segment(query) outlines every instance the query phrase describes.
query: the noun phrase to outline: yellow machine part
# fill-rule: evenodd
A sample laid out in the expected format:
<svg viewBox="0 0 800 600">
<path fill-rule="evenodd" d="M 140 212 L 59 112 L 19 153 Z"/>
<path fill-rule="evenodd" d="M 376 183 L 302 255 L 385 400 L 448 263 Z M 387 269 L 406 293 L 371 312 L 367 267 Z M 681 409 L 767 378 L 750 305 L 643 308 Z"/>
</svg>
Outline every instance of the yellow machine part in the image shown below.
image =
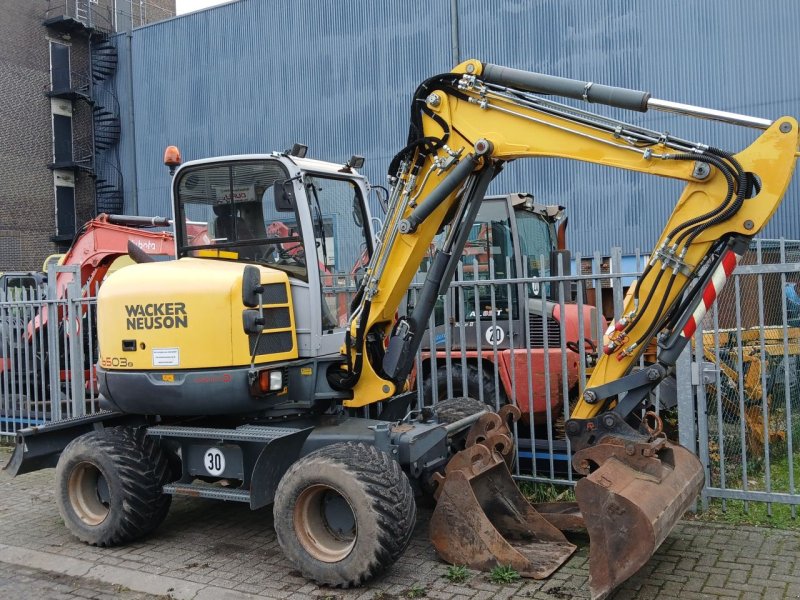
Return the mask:
<svg viewBox="0 0 800 600">
<path fill-rule="evenodd" d="M 101 367 L 107 371 L 120 370 L 136 371 L 142 370 L 210 369 L 246 365 L 251 363 L 251 337 L 243 329 L 242 277 L 245 265 L 238 263 L 185 258 L 180 260 L 133 265 L 118 271 L 108 278 L 98 293 L 98 331 Z M 284 292 L 263 306 L 265 315 L 281 313 L 281 327 L 267 327 L 261 335 L 282 334 L 282 351 L 255 355 L 256 363 L 295 359 L 298 355 L 295 321 L 287 273 L 261 267 L 261 283 L 265 286 L 276 284 L 282 287 Z"/>
</svg>

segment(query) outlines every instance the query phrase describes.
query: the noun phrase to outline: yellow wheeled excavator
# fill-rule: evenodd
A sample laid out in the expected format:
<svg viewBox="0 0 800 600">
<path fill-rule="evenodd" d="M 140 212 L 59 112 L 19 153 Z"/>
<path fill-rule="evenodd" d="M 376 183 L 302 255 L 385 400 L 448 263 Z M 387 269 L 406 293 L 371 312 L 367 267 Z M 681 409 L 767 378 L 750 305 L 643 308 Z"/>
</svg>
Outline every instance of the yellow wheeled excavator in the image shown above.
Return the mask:
<svg viewBox="0 0 800 600">
<path fill-rule="evenodd" d="M 445 561 L 482 568 L 509 563 L 526 576 L 547 577 L 576 549 L 558 529 L 584 525 L 590 533 L 590 585 L 592 598 L 603 598 L 647 561 L 700 491 L 704 478 L 696 456 L 662 436 L 657 416 L 642 414 L 650 393 L 667 375 L 754 234 L 771 218 L 790 182 L 798 146 L 798 122 L 787 116 L 773 121 L 658 100 L 647 93 L 521 71 L 470 60 L 423 83 L 413 95 L 408 143 L 391 162 L 389 210 L 377 240 L 373 240 L 357 156 L 340 166 L 307 159 L 302 145 L 284 153 L 217 158 L 182 164 L 173 177 L 177 261 L 134 265 L 109 277 L 98 296 L 99 377 L 108 412 L 21 432 L 8 468 L 16 474 L 56 464 L 57 500 L 66 524 L 79 538 L 96 545 L 119 544 L 151 532 L 166 515 L 171 494 L 246 502 L 254 509 L 273 504 L 277 537 L 284 552 L 308 578 L 333 586 L 357 586 L 391 565 L 408 545 L 415 519 L 414 490 L 432 492 L 438 502 L 431 521 L 432 543 Z M 434 304 L 451 279 L 490 181 L 511 160 L 540 157 L 567 158 L 686 181 L 686 186 L 565 429 L 574 454 L 573 467 L 585 476 L 575 486 L 579 512 L 550 507 L 541 513 L 526 503 L 510 479 L 512 406 L 495 415 L 458 398 L 421 411 L 406 383 Z M 566 97 L 641 112 L 655 109 L 764 129 L 752 145 L 736 154 L 562 104 L 541 95 Z M 436 234 L 445 230 L 412 313 L 396 319 L 397 310 Z M 347 311 L 342 312 L 338 284 L 347 273 L 359 282 Z M 662 347 L 656 363 L 634 370 L 638 357 L 654 337 Z M 205 236 L 189 236 L 189 224 L 203 224 Z"/>
</svg>

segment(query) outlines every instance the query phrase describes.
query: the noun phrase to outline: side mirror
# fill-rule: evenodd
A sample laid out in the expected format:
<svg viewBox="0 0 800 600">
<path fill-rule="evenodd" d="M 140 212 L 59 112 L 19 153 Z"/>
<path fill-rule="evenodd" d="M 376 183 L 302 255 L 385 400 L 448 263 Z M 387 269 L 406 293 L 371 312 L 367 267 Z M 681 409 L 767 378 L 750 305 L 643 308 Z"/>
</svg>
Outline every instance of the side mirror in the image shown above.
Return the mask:
<svg viewBox="0 0 800 600">
<path fill-rule="evenodd" d="M 275 210 L 279 212 L 292 212 L 294 209 L 294 204 L 295 200 L 291 180 L 286 180 L 282 181 L 276 181 L 273 186 Z"/>
<path fill-rule="evenodd" d="M 242 301 L 244 305 L 251 308 L 260 306 L 260 295 L 263 294 L 264 289 L 261 285 L 260 278 L 260 272 L 258 268 L 252 265 L 247 265 L 244 269 L 242 279 Z M 249 327 L 246 320 L 245 322 L 245 328 Z"/>
</svg>

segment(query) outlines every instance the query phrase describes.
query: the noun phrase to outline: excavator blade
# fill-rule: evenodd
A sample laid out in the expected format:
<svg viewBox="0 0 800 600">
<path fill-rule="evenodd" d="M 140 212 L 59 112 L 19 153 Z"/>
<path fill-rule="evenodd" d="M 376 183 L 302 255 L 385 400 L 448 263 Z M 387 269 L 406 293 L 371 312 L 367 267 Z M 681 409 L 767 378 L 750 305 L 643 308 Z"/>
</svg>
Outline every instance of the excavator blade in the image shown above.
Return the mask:
<svg viewBox="0 0 800 600">
<path fill-rule="evenodd" d="M 601 600 L 643 566 L 659 547 L 702 489 L 704 478 L 701 464 L 695 455 L 686 449 L 661 438 L 645 443 L 633 443 L 613 438 L 575 453 L 573 464 L 578 471 L 589 474 L 577 482 L 575 492 L 580 510 L 590 537 L 590 591 L 592 600 Z"/>
<path fill-rule="evenodd" d="M 487 571 L 498 565 L 511 566 L 522 576 L 540 579 L 547 577 L 569 558 L 576 549 L 559 530 L 533 509 L 516 486 L 500 453 L 483 445 L 486 441 L 494 446 L 490 439 L 459 452 L 449 463 L 446 476 L 437 489 L 437 504 L 430 523 L 430 538 L 440 557 L 450 563 Z"/>
</svg>

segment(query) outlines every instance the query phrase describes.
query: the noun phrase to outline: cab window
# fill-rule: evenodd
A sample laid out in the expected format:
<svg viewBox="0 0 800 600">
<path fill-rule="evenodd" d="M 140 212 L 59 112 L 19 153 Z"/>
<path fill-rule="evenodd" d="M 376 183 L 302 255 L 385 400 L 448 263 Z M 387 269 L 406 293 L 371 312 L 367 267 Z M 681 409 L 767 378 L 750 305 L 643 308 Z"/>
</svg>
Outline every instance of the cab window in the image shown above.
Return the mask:
<svg viewBox="0 0 800 600">
<path fill-rule="evenodd" d="M 282 166 L 277 161 L 254 161 L 198 166 L 181 173 L 177 186 L 177 195 L 182 224 L 179 243 L 180 256 L 201 256 L 263 264 L 286 271 L 290 276 L 307 281 L 308 275 L 305 249 L 301 233 L 292 184 Z"/>
<path fill-rule="evenodd" d="M 514 246 L 511 225 L 506 201 L 486 201 L 480 208 L 461 257 L 464 281 L 496 279 L 514 279 L 517 275 L 514 254 Z M 463 287 L 463 318 L 468 321 L 479 319 L 483 320 L 516 318 L 517 302 L 514 286 L 498 285 L 478 285 Z M 460 312 L 460 307 L 456 306 L 456 313 Z M 492 298 L 492 286 L 494 290 L 494 298 Z"/>
</svg>

